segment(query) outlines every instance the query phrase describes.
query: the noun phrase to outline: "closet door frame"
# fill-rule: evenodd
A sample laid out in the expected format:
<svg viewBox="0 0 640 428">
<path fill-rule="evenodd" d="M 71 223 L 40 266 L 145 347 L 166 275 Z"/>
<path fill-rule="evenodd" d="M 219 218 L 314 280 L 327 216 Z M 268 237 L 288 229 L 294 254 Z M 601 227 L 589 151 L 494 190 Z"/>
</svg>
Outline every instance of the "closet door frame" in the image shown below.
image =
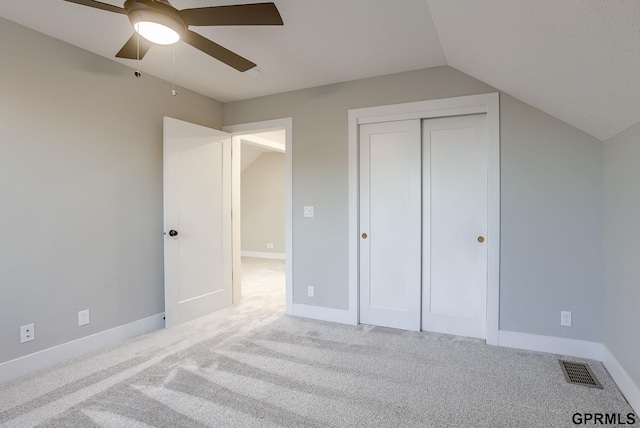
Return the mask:
<svg viewBox="0 0 640 428">
<path fill-rule="evenodd" d="M 486 344 L 498 345 L 499 318 L 500 226 L 500 168 L 499 93 L 484 94 L 392 105 L 348 110 L 348 151 L 349 173 L 348 180 L 349 202 L 349 295 L 348 318 L 351 324 L 359 324 L 359 173 L 359 126 L 363 124 L 415 119 L 425 119 L 486 113 L 488 153 L 487 164 L 488 171 L 487 191 L 488 205 L 487 240 L 488 248 L 487 291 L 487 329 Z"/>
</svg>

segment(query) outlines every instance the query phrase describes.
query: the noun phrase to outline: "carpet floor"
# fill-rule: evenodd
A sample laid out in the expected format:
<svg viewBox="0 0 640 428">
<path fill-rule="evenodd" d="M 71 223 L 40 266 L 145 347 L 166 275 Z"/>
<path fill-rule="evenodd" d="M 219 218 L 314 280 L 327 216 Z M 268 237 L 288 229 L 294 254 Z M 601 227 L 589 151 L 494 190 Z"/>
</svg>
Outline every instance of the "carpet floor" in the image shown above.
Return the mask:
<svg viewBox="0 0 640 428">
<path fill-rule="evenodd" d="M 424 332 L 410 332 L 364 325 L 350 326 L 285 316 L 284 262 L 245 258 L 243 262 L 243 302 L 174 328 L 140 336 L 118 345 L 0 385 L 0 426 L 5 427 L 316 427 L 568 427 L 580 424 L 584 414 L 619 414 L 617 421 L 626 422 L 632 410 L 601 363 L 568 357 L 564 359 L 587 362 L 602 384 L 603 390 L 567 384 L 560 368 L 557 355 L 488 346 L 479 340 Z"/>
</svg>

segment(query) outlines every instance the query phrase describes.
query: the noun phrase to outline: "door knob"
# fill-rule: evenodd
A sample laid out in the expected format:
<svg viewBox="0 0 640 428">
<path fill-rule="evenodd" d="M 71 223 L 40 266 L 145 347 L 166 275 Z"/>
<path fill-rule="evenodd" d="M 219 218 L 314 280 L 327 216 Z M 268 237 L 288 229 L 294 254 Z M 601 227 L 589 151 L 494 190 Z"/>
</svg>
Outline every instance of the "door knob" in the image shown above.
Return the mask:
<svg viewBox="0 0 640 428">
<path fill-rule="evenodd" d="M 479 243 L 483 243 L 485 240 L 486 239 L 482 236 L 479 236 L 477 239 L 477 240 Z"/>
<path fill-rule="evenodd" d="M 169 231 L 169 236 L 172 236 L 173 237 L 178 235 L 178 232 L 177 231 L 172 229 L 172 230 Z"/>
<path fill-rule="evenodd" d="M 368 235 L 366 233 L 362 233 L 362 237 L 363 239 L 367 239 Z"/>
</svg>

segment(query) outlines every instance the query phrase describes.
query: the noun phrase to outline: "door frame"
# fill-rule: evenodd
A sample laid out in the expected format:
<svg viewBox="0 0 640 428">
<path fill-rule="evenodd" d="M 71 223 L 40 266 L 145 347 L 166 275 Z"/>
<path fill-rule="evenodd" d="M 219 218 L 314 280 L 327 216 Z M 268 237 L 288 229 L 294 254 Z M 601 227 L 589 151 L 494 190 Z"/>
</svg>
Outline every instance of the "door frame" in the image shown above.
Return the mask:
<svg viewBox="0 0 640 428">
<path fill-rule="evenodd" d="M 487 193 L 488 203 L 487 242 L 488 246 L 487 287 L 487 327 L 486 344 L 498 345 L 499 317 L 500 235 L 500 134 L 499 111 L 499 92 L 391 105 L 354 109 L 348 111 L 348 184 L 349 206 L 349 306 L 348 313 L 349 321 L 353 324 L 359 324 L 359 125 L 363 124 L 414 119 L 424 119 L 485 113 L 487 117 L 487 162 L 488 182 Z"/>
<path fill-rule="evenodd" d="M 286 313 L 292 316 L 293 312 L 293 210 L 292 197 L 293 193 L 292 178 L 292 117 L 278 119 L 223 126 L 223 131 L 232 134 L 232 261 L 233 303 L 237 303 L 241 295 L 241 248 L 240 183 L 241 169 L 240 156 L 235 155 L 241 151 L 241 136 L 249 134 L 285 129 L 285 196 L 286 200 L 285 215 L 285 246 L 286 284 Z"/>
</svg>

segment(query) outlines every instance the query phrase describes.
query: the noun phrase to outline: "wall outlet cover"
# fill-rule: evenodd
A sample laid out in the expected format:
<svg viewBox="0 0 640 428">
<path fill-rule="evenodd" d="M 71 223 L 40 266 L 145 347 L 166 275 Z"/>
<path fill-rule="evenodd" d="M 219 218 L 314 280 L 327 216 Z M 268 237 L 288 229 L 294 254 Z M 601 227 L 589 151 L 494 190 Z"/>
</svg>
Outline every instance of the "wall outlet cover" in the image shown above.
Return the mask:
<svg viewBox="0 0 640 428">
<path fill-rule="evenodd" d="M 35 339 L 35 324 L 29 324 L 20 327 L 20 343 L 24 343 Z"/>
<path fill-rule="evenodd" d="M 308 286 L 308 297 L 309 297 L 313 298 L 315 294 L 314 287 L 315 286 Z"/>
</svg>

